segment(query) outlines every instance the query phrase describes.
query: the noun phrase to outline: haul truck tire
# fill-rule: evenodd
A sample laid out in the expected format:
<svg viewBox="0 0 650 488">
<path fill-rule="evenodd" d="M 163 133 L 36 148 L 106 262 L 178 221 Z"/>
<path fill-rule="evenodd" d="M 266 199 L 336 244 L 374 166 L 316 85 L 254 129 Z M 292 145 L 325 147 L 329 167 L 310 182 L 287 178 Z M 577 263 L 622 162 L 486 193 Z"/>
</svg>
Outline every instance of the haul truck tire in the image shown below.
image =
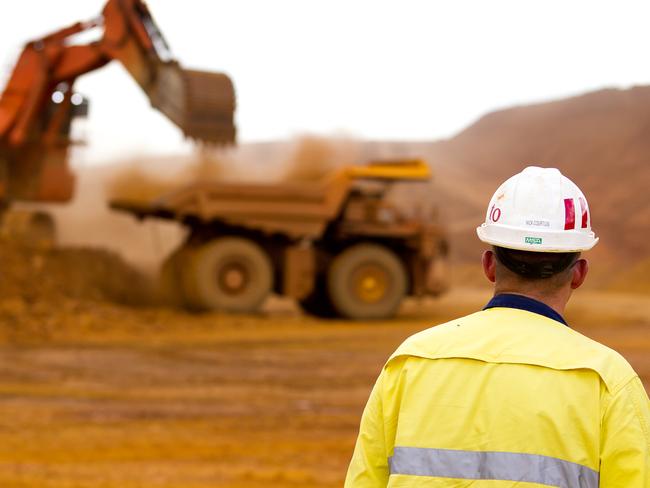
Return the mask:
<svg viewBox="0 0 650 488">
<path fill-rule="evenodd" d="M 407 273 L 400 259 L 391 250 L 381 245 L 364 243 L 351 246 L 335 257 L 328 271 L 328 294 L 334 308 L 341 316 L 352 319 L 378 319 L 390 317 L 396 313 L 407 290 Z"/>
<path fill-rule="evenodd" d="M 273 270 L 269 257 L 259 245 L 248 239 L 236 237 L 226 237 L 216 239 L 191 250 L 185 257 L 181 271 L 182 287 L 186 302 L 191 308 L 199 310 L 217 310 L 240 313 L 257 311 L 271 291 L 273 283 Z"/>
<path fill-rule="evenodd" d="M 177 307 L 184 307 L 188 305 L 182 285 L 182 273 L 187 257 L 191 252 L 191 248 L 185 246 L 176 250 L 165 259 L 160 270 L 158 278 L 158 289 L 160 297 L 164 303 Z"/>
</svg>

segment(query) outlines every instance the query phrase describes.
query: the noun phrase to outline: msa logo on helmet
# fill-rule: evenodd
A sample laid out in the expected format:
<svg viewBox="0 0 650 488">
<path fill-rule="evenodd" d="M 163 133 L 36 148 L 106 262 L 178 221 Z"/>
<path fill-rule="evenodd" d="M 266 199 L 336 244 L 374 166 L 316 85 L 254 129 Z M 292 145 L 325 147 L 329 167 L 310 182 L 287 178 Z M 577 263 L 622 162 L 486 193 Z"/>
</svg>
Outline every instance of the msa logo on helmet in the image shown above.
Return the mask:
<svg viewBox="0 0 650 488">
<path fill-rule="evenodd" d="M 542 243 L 542 238 L 526 236 L 524 240 L 526 244 L 541 245 Z"/>
</svg>

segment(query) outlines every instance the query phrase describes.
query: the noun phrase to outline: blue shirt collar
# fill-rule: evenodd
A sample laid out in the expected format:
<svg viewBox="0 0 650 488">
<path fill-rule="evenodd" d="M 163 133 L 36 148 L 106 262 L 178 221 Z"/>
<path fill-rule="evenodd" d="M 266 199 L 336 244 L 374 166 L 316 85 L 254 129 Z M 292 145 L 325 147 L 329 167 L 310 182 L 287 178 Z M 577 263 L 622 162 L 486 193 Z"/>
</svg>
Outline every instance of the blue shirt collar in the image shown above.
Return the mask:
<svg viewBox="0 0 650 488">
<path fill-rule="evenodd" d="M 561 315 L 549 306 L 542 302 L 522 295 L 504 293 L 493 297 L 484 308 L 484 310 L 491 308 L 498 307 L 514 308 L 540 314 L 568 326 L 567 323 Z"/>
</svg>

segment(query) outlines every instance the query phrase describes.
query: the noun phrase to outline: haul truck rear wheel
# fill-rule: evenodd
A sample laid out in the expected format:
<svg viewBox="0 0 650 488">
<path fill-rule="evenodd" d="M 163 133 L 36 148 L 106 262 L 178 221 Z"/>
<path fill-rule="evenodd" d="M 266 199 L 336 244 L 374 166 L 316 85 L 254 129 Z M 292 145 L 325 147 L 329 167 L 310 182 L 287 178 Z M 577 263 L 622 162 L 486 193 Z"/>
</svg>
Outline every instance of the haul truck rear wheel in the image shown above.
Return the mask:
<svg viewBox="0 0 650 488">
<path fill-rule="evenodd" d="M 335 310 L 342 316 L 354 319 L 376 319 L 389 317 L 394 315 L 406 293 L 407 287 L 407 274 L 401 261 L 394 253 L 384 246 L 373 244 L 357 244 L 345 250 L 334 259 L 328 271 L 328 294 Z"/>
<path fill-rule="evenodd" d="M 182 278 L 182 286 L 186 301 L 191 308 L 202 310 L 220 310 L 232 312 L 253 312 L 258 310 L 272 289 L 273 279 L 273 270 L 269 257 L 261 247 L 251 240 L 237 237 L 226 237 L 216 239 L 192 250 L 186 255 L 181 272 Z"/>
</svg>

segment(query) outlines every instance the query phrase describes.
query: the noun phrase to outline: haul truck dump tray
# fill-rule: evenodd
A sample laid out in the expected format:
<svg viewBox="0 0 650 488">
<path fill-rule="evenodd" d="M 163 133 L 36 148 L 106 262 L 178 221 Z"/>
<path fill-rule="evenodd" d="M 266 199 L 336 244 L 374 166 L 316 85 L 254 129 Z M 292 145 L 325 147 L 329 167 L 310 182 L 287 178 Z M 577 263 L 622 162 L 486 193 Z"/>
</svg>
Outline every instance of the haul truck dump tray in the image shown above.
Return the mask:
<svg viewBox="0 0 650 488">
<path fill-rule="evenodd" d="M 110 202 L 111 208 L 128 212 L 140 218 L 154 217 L 192 224 L 219 221 L 228 225 L 248 228 L 270 233 L 284 233 L 294 238 L 303 237 L 315 238 L 321 235 L 328 221 L 335 217 L 348 191 L 351 182 L 344 174 L 339 174 L 322 183 L 239 184 L 231 183 L 199 183 L 191 184 L 163 196 L 151 202 L 142 202 L 115 199 Z"/>
</svg>

